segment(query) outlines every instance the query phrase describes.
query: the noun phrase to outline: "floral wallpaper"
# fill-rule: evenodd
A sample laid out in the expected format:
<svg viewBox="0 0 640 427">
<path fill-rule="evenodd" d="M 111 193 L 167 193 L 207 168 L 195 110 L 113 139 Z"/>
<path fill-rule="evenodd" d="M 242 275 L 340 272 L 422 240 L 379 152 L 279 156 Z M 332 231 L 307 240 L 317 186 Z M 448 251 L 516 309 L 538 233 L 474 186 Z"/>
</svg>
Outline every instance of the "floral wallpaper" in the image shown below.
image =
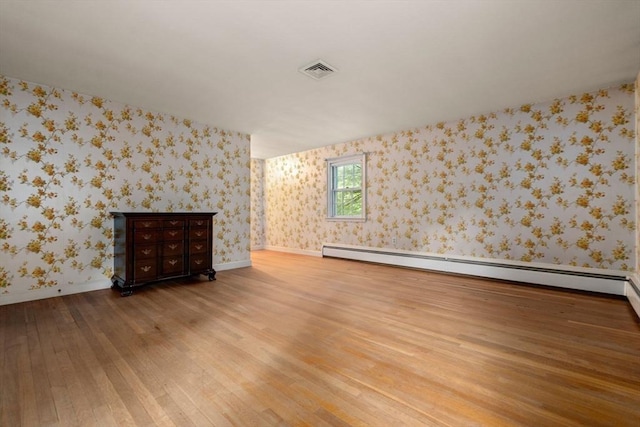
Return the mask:
<svg viewBox="0 0 640 427">
<path fill-rule="evenodd" d="M 249 260 L 250 230 L 250 148 L 248 136 L 95 97 L 0 76 L 0 295 L 52 287 L 64 287 L 112 276 L 113 234 L 111 211 L 218 211 L 214 220 L 215 231 L 214 265 Z"/>
<path fill-rule="evenodd" d="M 265 173 L 264 168 L 265 164 L 265 160 L 252 158 L 251 161 L 251 250 L 265 249 L 265 210 L 264 206 L 265 182 Z"/>
<path fill-rule="evenodd" d="M 266 160 L 266 238 L 268 246 L 319 251 L 323 242 L 349 244 L 445 254 L 623 270 L 633 270 L 636 263 L 636 235 L 637 208 L 634 202 L 637 171 L 634 167 L 634 84 L 625 85 L 536 104 L 527 104 L 501 111 L 350 142 Z M 368 220 L 364 223 L 326 221 L 326 158 L 367 152 Z"/>
<path fill-rule="evenodd" d="M 635 117 L 636 123 L 635 127 L 636 131 L 636 199 L 635 197 L 636 205 L 636 267 L 635 265 L 636 274 L 640 276 L 640 73 L 639 71 L 635 84 Z"/>
</svg>

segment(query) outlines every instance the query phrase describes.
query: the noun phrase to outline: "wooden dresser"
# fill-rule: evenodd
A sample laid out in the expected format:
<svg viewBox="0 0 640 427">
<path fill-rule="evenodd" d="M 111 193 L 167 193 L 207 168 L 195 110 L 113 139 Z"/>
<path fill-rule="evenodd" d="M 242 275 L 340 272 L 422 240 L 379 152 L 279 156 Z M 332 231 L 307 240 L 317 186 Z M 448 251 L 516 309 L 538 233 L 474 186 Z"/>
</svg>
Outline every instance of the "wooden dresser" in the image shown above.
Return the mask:
<svg viewBox="0 0 640 427">
<path fill-rule="evenodd" d="M 215 280 L 215 271 L 212 265 L 213 217 L 217 212 L 175 213 L 110 212 L 114 219 L 114 274 L 111 280 L 114 288 L 120 289 L 123 296 L 131 295 L 134 287 L 158 280 L 201 274 L 208 275 L 209 280 Z"/>
</svg>

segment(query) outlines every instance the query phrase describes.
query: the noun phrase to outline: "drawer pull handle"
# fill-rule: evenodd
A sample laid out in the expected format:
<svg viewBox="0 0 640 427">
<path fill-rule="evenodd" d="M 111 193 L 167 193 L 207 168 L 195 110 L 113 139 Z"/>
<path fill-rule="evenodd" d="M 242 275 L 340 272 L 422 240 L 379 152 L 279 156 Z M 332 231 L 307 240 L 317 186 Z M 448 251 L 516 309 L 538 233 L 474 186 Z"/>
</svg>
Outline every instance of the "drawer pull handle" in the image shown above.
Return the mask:
<svg viewBox="0 0 640 427">
<path fill-rule="evenodd" d="M 196 221 L 196 225 L 202 225 L 204 222 L 200 220 L 198 221 Z"/>
<path fill-rule="evenodd" d="M 170 221 L 171 226 L 172 225 L 175 225 L 179 223 L 177 222 L 179 221 L 174 220 Z"/>
<path fill-rule="evenodd" d="M 197 231 L 195 232 L 196 236 L 201 237 L 204 233 L 200 231 Z"/>
<path fill-rule="evenodd" d="M 150 271 L 152 267 L 150 266 L 144 266 L 140 268 L 141 270 L 145 272 L 149 272 Z"/>
<path fill-rule="evenodd" d="M 194 260 L 194 263 L 197 265 L 199 265 L 203 263 L 203 260 Z"/>
<path fill-rule="evenodd" d="M 148 240 L 152 238 L 152 234 L 144 234 L 143 237 L 144 240 Z"/>
<path fill-rule="evenodd" d="M 170 244 L 169 247 L 171 250 L 175 250 L 178 246 L 177 244 Z"/>
<path fill-rule="evenodd" d="M 148 255 L 153 252 L 152 251 L 151 249 L 143 249 L 142 252 L 144 255 Z"/>
<path fill-rule="evenodd" d="M 150 226 L 154 223 L 150 222 L 142 222 L 143 227 L 147 228 L 152 227 Z"/>
<path fill-rule="evenodd" d="M 179 233 L 176 231 L 171 231 L 169 232 L 170 236 L 172 236 L 173 237 L 177 235 Z"/>
<path fill-rule="evenodd" d="M 203 245 L 197 244 L 196 246 L 195 244 L 195 249 L 199 250 L 203 248 Z"/>
<path fill-rule="evenodd" d="M 175 266 L 178 262 L 178 260 L 174 259 L 173 260 L 169 260 L 169 264 L 172 264 L 170 265 Z"/>
</svg>

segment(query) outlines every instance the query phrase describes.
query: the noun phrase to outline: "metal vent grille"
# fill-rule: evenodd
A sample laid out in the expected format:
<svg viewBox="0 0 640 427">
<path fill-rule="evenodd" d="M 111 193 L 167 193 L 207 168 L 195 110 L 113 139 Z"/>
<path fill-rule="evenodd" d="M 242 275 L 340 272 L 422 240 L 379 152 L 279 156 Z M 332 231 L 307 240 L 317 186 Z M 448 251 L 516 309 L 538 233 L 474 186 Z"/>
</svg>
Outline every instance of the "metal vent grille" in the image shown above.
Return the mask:
<svg viewBox="0 0 640 427">
<path fill-rule="evenodd" d="M 300 68 L 299 71 L 304 74 L 316 80 L 319 80 L 328 76 L 336 72 L 337 70 L 336 68 L 321 60 L 318 60 Z"/>
</svg>

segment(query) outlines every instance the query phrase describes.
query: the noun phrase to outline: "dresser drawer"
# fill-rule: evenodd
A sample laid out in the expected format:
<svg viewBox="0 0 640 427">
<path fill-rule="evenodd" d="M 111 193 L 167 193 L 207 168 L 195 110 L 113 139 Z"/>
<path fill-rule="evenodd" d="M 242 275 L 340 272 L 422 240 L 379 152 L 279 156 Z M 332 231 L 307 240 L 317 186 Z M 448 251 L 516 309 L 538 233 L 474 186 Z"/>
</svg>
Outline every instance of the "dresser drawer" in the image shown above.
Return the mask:
<svg viewBox="0 0 640 427">
<path fill-rule="evenodd" d="M 184 274 L 184 256 L 174 256 L 172 257 L 164 257 L 162 260 L 162 276 L 173 275 L 180 275 Z"/>
<path fill-rule="evenodd" d="M 135 244 L 154 243 L 158 241 L 159 231 L 152 229 L 144 230 L 134 231 L 134 240 Z"/>
<path fill-rule="evenodd" d="M 157 220 L 149 219 L 140 219 L 138 220 L 134 220 L 133 222 L 133 226 L 135 230 L 146 229 L 159 228 L 161 225 L 161 221 Z"/>
<path fill-rule="evenodd" d="M 134 281 L 138 282 L 144 280 L 155 279 L 157 276 L 157 263 L 156 259 L 143 259 L 134 261 Z"/>
<path fill-rule="evenodd" d="M 192 274 L 197 272 L 202 271 L 209 269 L 211 264 L 211 260 L 208 254 L 191 254 L 190 257 L 190 271 Z"/>
<path fill-rule="evenodd" d="M 134 248 L 134 259 L 138 260 L 143 259 L 147 259 L 156 258 L 157 254 L 157 245 L 139 245 Z"/>
<path fill-rule="evenodd" d="M 163 250 L 162 252 L 163 256 L 169 256 L 182 255 L 184 252 L 184 241 L 167 241 L 162 246 Z"/>
<path fill-rule="evenodd" d="M 208 247 L 207 242 L 206 240 L 197 240 L 193 241 L 189 241 L 189 253 L 191 254 L 204 253 L 208 251 Z"/>
<path fill-rule="evenodd" d="M 163 232 L 163 236 L 164 240 L 183 240 L 184 238 L 184 230 L 181 228 L 171 228 L 169 229 L 164 229 Z"/>
<path fill-rule="evenodd" d="M 183 219 L 171 219 L 167 220 L 164 220 L 164 228 L 184 228 L 185 222 Z"/>
<path fill-rule="evenodd" d="M 209 220 L 205 219 L 190 219 L 189 222 L 189 226 L 192 228 L 207 228 L 209 224 Z"/>
<path fill-rule="evenodd" d="M 204 228 L 191 228 L 189 231 L 189 238 L 192 240 L 202 239 L 206 239 L 208 236 L 208 229 Z"/>
</svg>

